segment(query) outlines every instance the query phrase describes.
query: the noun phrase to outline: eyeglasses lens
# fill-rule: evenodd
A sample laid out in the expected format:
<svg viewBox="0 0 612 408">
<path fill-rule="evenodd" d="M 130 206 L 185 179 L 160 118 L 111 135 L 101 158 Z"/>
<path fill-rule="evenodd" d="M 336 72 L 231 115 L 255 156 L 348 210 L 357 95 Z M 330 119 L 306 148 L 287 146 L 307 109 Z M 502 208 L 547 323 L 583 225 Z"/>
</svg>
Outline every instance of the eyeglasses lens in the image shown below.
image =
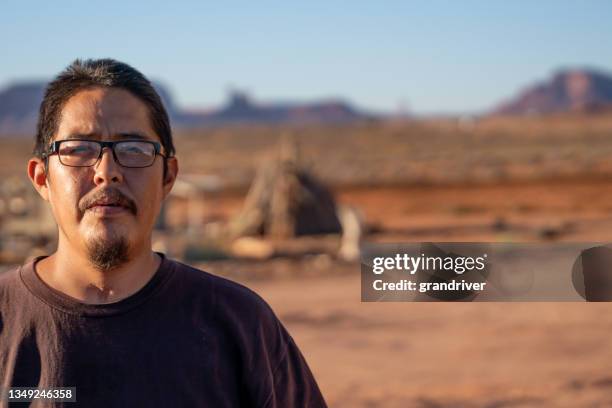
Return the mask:
<svg viewBox="0 0 612 408">
<path fill-rule="evenodd" d="M 93 166 L 97 161 L 100 156 L 101 145 L 92 141 L 75 141 L 67 140 L 61 142 L 58 153 L 61 163 L 68 166 L 82 167 Z M 120 165 L 127 167 L 146 167 L 152 164 L 156 156 L 154 144 L 145 142 L 129 141 L 119 142 L 114 145 L 115 156 Z"/>
</svg>

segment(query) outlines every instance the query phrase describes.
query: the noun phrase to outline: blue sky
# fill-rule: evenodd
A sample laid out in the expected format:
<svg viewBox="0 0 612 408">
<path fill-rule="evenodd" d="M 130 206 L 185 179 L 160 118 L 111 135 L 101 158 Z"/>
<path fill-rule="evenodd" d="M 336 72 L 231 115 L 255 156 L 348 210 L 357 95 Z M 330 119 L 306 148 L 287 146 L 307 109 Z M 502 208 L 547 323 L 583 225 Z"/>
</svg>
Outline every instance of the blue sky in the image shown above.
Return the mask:
<svg viewBox="0 0 612 408">
<path fill-rule="evenodd" d="M 211 108 L 224 103 L 229 88 L 246 89 L 257 101 L 268 102 L 279 100 L 306 101 L 323 98 L 342 97 L 363 108 L 395 113 L 401 104 L 416 113 L 469 113 L 486 109 L 513 95 L 524 86 L 548 77 L 558 69 L 568 67 L 592 67 L 612 72 L 612 1 L 362 1 L 257 2 L 241 1 L 213 2 L 199 1 L 174 3 L 166 1 L 42 2 L 4 0 L 0 5 L 0 89 L 15 80 L 51 77 L 77 57 L 111 57 L 128 62 L 147 75 L 168 85 L 179 106 L 190 108 Z"/>
</svg>

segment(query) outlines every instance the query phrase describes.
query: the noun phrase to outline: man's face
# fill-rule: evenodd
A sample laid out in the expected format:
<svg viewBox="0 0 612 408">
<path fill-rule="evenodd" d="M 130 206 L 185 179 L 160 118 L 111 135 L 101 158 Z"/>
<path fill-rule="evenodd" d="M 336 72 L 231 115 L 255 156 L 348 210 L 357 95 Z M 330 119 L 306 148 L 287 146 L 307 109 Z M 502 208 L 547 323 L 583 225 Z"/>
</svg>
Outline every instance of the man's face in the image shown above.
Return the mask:
<svg viewBox="0 0 612 408">
<path fill-rule="evenodd" d="M 165 179 L 163 173 L 163 157 L 157 156 L 151 167 L 137 168 L 125 168 L 115 161 L 111 149 L 105 148 L 99 161 L 91 167 L 70 167 L 62 164 L 57 154 L 49 156 L 46 178 L 41 178 L 40 171 L 44 166 L 40 160 L 32 159 L 29 165 L 29 174 L 35 186 L 43 197 L 49 201 L 61 234 L 71 247 L 92 257 L 92 251 L 111 251 L 102 255 L 100 268 L 113 268 L 113 256 L 123 258 L 114 263 L 122 263 L 133 254 L 145 250 L 150 250 L 152 229 L 162 202 L 172 187 L 177 171 L 176 159 L 168 160 L 168 173 Z M 112 88 L 93 88 L 78 92 L 67 101 L 62 111 L 55 141 L 70 139 L 84 139 L 110 141 L 139 139 L 161 142 L 151 127 L 146 105 L 128 91 Z M 103 256 L 112 257 L 105 261 Z M 124 251 L 118 254 L 112 251 Z"/>
</svg>

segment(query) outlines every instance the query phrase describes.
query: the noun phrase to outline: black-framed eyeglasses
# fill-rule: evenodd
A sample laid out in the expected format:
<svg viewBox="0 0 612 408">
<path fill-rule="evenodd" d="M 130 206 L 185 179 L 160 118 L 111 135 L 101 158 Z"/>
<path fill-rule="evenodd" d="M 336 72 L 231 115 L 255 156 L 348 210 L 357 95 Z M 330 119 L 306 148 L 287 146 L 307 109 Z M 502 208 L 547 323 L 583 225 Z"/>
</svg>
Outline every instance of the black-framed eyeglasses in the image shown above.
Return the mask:
<svg viewBox="0 0 612 408">
<path fill-rule="evenodd" d="M 142 168 L 151 166 L 154 162 L 157 155 L 167 158 L 161 151 L 161 144 L 157 142 L 138 140 L 102 141 L 80 139 L 67 139 L 53 142 L 49 150 L 44 156 L 45 160 L 50 155 L 57 154 L 62 165 L 73 167 L 89 167 L 94 165 L 102 158 L 103 149 L 106 147 L 111 148 L 115 161 L 124 167 L 133 168 Z"/>
</svg>

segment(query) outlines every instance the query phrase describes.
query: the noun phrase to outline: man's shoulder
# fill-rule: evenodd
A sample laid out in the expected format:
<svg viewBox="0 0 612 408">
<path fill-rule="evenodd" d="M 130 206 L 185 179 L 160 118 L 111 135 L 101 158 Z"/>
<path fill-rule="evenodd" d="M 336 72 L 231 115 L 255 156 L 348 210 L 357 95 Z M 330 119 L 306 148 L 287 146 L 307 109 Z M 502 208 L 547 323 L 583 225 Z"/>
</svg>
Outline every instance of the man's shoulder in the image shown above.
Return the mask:
<svg viewBox="0 0 612 408">
<path fill-rule="evenodd" d="M 271 308 L 261 296 L 249 288 L 244 285 L 229 279 L 216 275 L 212 273 L 183 263 L 176 260 L 169 260 L 174 264 L 175 270 L 182 285 L 187 288 L 191 292 L 210 297 L 218 311 L 229 312 L 237 312 L 249 314 L 262 314 L 273 315 Z"/>
<path fill-rule="evenodd" d="M 14 287 L 20 280 L 19 275 L 21 266 L 15 266 L 1 272 L 0 273 L 0 291 L 5 291 L 10 289 Z"/>
<path fill-rule="evenodd" d="M 0 327 L 2 326 L 1 322 L 3 314 L 8 313 L 9 315 L 16 306 L 24 297 L 24 291 L 21 283 L 20 274 L 21 266 L 16 266 L 2 272 L 0 272 Z"/>
<path fill-rule="evenodd" d="M 194 285 L 199 289 L 211 288 L 217 291 L 223 292 L 225 295 L 236 296 L 259 297 L 255 292 L 243 285 L 234 281 L 207 271 L 181 262 L 177 260 L 169 259 L 182 280 L 189 284 Z"/>
</svg>

